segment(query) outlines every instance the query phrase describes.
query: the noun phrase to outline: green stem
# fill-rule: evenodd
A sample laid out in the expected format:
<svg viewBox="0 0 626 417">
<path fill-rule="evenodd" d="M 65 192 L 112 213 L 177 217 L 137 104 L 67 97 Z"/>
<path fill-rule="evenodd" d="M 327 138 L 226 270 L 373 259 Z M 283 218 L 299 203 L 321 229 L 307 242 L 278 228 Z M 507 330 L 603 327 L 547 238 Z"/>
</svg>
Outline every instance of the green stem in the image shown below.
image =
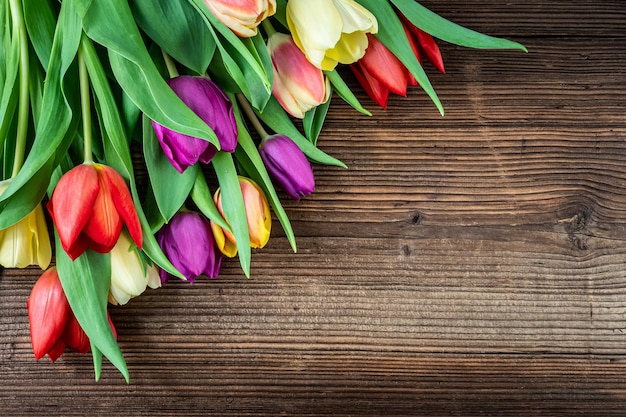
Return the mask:
<svg viewBox="0 0 626 417">
<path fill-rule="evenodd" d="M 79 71 L 80 94 L 83 125 L 84 158 L 84 163 L 93 163 L 92 146 L 92 125 L 91 116 L 90 93 L 89 76 L 85 61 L 81 50 L 79 49 L 78 53 Z"/>
<path fill-rule="evenodd" d="M 169 54 L 166 53 L 165 50 L 161 49 L 161 50 L 170 78 L 173 78 L 179 76 L 179 73 L 175 64 L 175 63 Z"/>
<path fill-rule="evenodd" d="M 13 24 L 17 30 L 20 48 L 19 67 L 20 80 L 19 81 L 19 103 L 18 114 L 17 133 L 12 174 L 12 178 L 16 176 L 21 169 L 24 159 L 28 127 L 29 111 L 29 55 L 26 31 L 20 0 L 10 0 L 10 6 Z"/>
<path fill-rule="evenodd" d="M 261 24 L 266 33 L 268 38 L 275 33 L 276 33 L 276 30 L 275 29 L 269 20 L 270 19 L 263 19 L 263 22 L 262 20 Z"/>
<path fill-rule="evenodd" d="M 269 135 L 262 125 L 249 103 L 243 94 L 239 93 L 236 96 L 241 106 L 255 129 L 261 137 L 262 140 L 266 139 Z"/>
</svg>

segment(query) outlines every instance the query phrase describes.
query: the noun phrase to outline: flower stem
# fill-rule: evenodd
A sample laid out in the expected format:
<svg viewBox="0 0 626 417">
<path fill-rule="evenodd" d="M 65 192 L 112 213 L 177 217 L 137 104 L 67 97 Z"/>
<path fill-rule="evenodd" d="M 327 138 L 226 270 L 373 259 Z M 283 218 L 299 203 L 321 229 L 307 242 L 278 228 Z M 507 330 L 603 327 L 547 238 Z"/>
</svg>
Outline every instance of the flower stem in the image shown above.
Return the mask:
<svg viewBox="0 0 626 417">
<path fill-rule="evenodd" d="M 84 163 L 93 163 L 92 146 L 92 129 L 90 97 L 89 75 L 83 55 L 82 51 L 79 48 L 78 55 L 80 92 L 83 127 L 84 159 Z"/>
<path fill-rule="evenodd" d="M 165 50 L 161 49 L 161 50 L 170 78 L 173 78 L 179 76 L 179 73 L 176 67 L 175 63 L 169 54 L 166 53 Z"/>
<path fill-rule="evenodd" d="M 276 33 L 276 30 L 275 29 L 269 20 L 270 19 L 263 19 L 261 23 L 262 26 L 266 33 L 268 38 L 275 33 Z"/>
<path fill-rule="evenodd" d="M 239 102 L 241 106 L 251 122 L 256 131 L 260 135 L 262 140 L 269 136 L 269 135 L 262 125 L 251 106 L 243 94 L 239 93 L 236 95 Z"/>
<path fill-rule="evenodd" d="M 13 26 L 17 31 L 18 40 L 20 49 L 19 64 L 19 72 L 20 76 L 19 83 L 19 101 L 17 131 L 16 141 L 12 173 L 11 177 L 15 177 L 21 169 L 24 159 L 28 127 L 29 111 L 29 56 L 28 45 L 21 3 L 19 0 L 10 0 L 10 4 Z"/>
</svg>

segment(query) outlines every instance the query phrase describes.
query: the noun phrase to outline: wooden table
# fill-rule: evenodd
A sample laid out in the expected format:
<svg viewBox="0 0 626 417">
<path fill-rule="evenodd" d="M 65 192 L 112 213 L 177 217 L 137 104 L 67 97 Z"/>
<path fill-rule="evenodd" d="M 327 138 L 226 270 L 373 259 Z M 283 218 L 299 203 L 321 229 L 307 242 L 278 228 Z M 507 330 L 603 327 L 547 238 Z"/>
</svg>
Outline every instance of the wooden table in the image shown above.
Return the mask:
<svg viewBox="0 0 626 417">
<path fill-rule="evenodd" d="M 493 415 L 625 416 L 626 404 L 626 4 L 622 1 L 525 0 L 511 4 L 503 1 L 430 0 L 423 3 L 448 18 L 473 29 L 523 42 L 530 52 L 480 51 L 442 44 L 448 74 L 441 75 L 426 67 L 447 112 L 443 119 L 421 90 L 413 88 L 407 98 L 393 97 L 386 112 L 378 109 L 360 92 L 358 97 L 373 111 L 373 117 L 362 116 L 335 98 L 319 146 L 348 164 L 349 170 L 316 166 L 317 192 L 299 203 L 284 201 L 297 235 L 298 253 L 292 254 L 277 222 L 269 246 L 253 254 L 252 279 L 245 279 L 235 261 L 226 261 L 218 280 L 199 279 L 194 285 L 171 283 L 111 310 L 132 378 L 128 385 L 108 362 L 99 383 L 94 381 L 90 357 L 67 353 L 56 363 L 35 362 L 30 345 L 25 301 L 40 270 L 4 270 L 0 276 L 0 415 L 188 415 L 374 415 L 468 416 Z"/>
</svg>

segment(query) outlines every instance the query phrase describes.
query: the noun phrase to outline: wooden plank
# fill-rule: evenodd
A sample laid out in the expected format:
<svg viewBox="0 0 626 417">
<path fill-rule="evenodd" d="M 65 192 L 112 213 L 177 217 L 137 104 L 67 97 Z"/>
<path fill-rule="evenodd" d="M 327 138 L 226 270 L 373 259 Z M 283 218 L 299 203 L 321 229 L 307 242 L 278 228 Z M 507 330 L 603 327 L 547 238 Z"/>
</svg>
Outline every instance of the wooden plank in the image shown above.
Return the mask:
<svg viewBox="0 0 626 417">
<path fill-rule="evenodd" d="M 512 5 L 488 0 L 477 4 L 461 0 L 423 3 L 458 23 L 525 43 L 529 54 L 510 51 L 475 51 L 442 44 L 448 74 L 428 73 L 447 111 L 443 119 L 420 89 L 411 89 L 407 98 L 393 97 L 386 112 L 375 108 L 361 92 L 359 97 L 375 115 L 366 118 L 335 98 L 319 146 L 349 164 L 349 169 L 316 166 L 317 191 L 300 202 L 284 201 L 297 236 L 298 254 L 293 254 L 277 222 L 269 246 L 252 254 L 252 278 L 246 281 L 235 260 L 227 260 L 217 280 L 200 279 L 193 285 L 174 282 L 110 310 L 131 375 L 130 386 L 106 363 L 101 382 L 94 383 L 90 357 L 67 353 L 55 364 L 34 361 L 29 340 L 25 301 L 40 271 L 35 268 L 1 271 L 0 285 L 0 415 L 332 415 L 499 415 L 626 416 L 626 112 L 626 12 L 621 1 L 583 2 L 525 0 Z M 347 71 L 346 78 L 356 92 L 359 88 Z"/>
</svg>

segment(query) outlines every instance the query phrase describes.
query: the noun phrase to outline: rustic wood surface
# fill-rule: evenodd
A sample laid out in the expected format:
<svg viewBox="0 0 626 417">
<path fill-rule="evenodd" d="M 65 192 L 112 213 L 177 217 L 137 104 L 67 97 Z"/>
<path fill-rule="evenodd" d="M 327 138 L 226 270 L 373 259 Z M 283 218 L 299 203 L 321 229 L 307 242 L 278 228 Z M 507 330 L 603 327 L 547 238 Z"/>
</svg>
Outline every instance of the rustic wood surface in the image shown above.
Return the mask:
<svg viewBox="0 0 626 417">
<path fill-rule="evenodd" d="M 420 89 L 411 89 L 407 98 L 393 97 L 386 112 L 375 108 L 363 94 L 358 95 L 373 112 L 373 118 L 360 115 L 335 98 L 319 146 L 349 164 L 349 170 L 316 166 L 317 191 L 301 202 L 284 202 L 298 238 L 299 252 L 292 254 L 277 222 L 269 246 L 253 254 L 251 279 L 245 279 L 235 261 L 227 261 L 218 280 L 199 279 L 194 285 L 171 283 L 111 310 L 131 376 L 130 385 L 106 362 L 101 380 L 95 383 L 90 357 L 67 353 L 56 363 L 34 361 L 29 339 L 25 302 L 40 270 L 4 270 L 0 276 L 0 415 L 220 415 L 401 415 L 446 416 L 498 415 L 625 416 L 626 404 L 626 4 L 621 0 L 590 1 L 548 0 L 498 1 L 430 0 L 423 3 L 444 16 L 476 30 L 522 42 L 530 51 L 476 51 L 442 43 L 447 75 L 426 68 L 447 112 L 443 119 Z"/>
</svg>

